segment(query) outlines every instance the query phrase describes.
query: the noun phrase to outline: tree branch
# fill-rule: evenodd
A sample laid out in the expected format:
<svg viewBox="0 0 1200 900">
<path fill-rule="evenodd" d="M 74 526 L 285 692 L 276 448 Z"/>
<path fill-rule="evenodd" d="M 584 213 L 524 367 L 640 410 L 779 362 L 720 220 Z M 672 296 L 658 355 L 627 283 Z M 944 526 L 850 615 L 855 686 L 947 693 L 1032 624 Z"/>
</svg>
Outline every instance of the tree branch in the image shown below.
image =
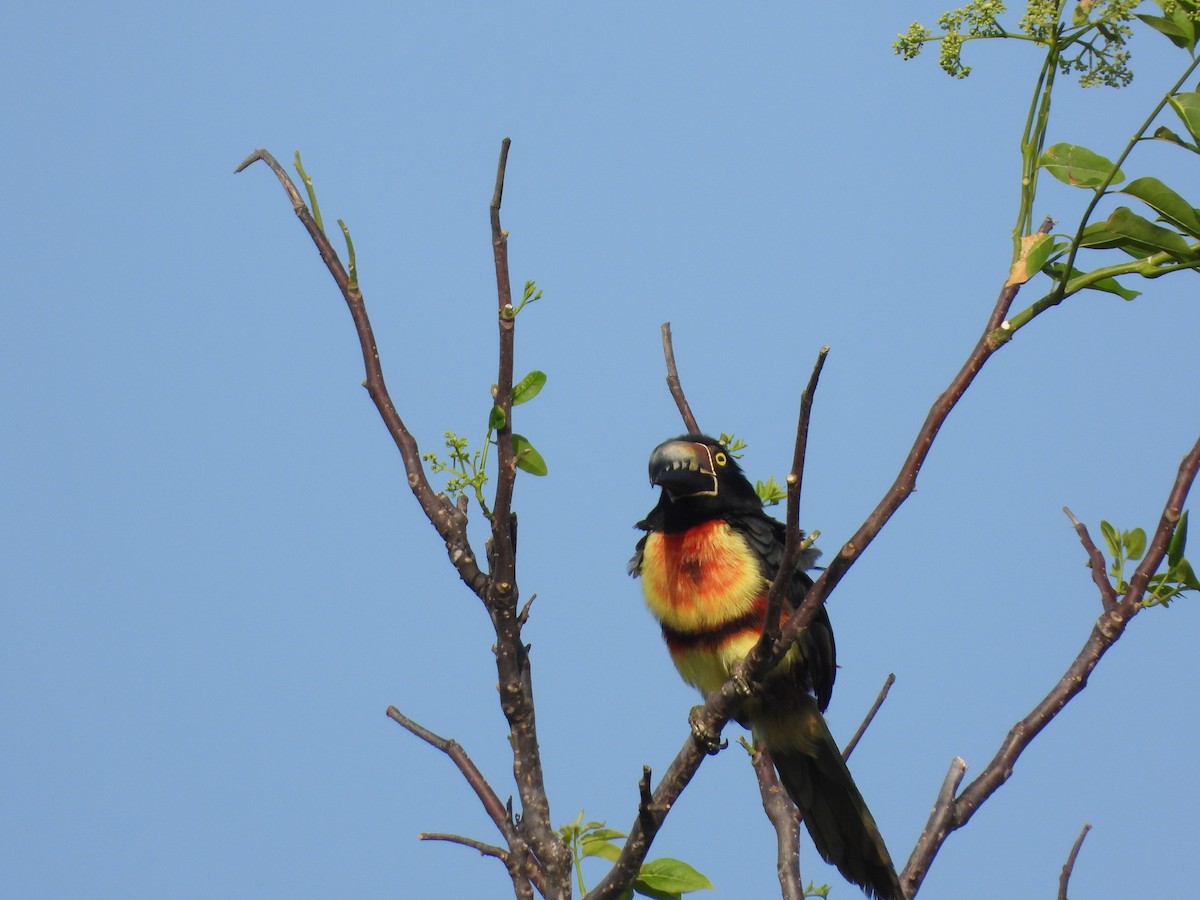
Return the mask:
<svg viewBox="0 0 1200 900">
<path fill-rule="evenodd" d="M 661 332 L 663 348 L 667 371 L 666 382 L 671 395 L 674 399 L 688 433 L 699 434 L 700 430 L 683 391 L 676 366 L 674 355 L 671 331 L 669 321 L 661 324 Z"/>
<path fill-rule="evenodd" d="M 462 747 L 455 740 L 441 737 L 405 716 L 392 705 L 386 711 L 388 717 L 419 738 L 447 755 L 454 763 L 479 798 L 485 810 L 504 838 L 509 848 L 508 853 L 492 854 L 505 861 L 519 895 L 522 883 L 533 882 L 541 893 L 545 894 L 545 881 L 543 869 L 532 856 L 526 843 L 513 821 L 508 809 Z M 420 839 L 451 839 L 443 836 L 427 837 L 423 834 Z M 469 839 L 460 839 L 458 843 L 467 843 Z"/>
<path fill-rule="evenodd" d="M 768 750 L 757 741 L 751 749 L 751 760 L 757 779 L 765 812 L 775 830 L 777 839 L 777 871 L 783 900 L 804 900 L 804 892 L 799 863 L 799 826 L 801 821 L 798 809 L 793 804 L 780 783 Z"/>
<path fill-rule="evenodd" d="M 344 298 L 353 320 L 360 344 L 366 377 L 363 382 L 402 458 L 409 486 L 427 518 L 445 542 L 448 555 L 463 582 L 482 600 L 486 591 L 486 577 L 480 569 L 466 534 L 466 515 L 441 494 L 434 492 L 427 479 L 416 440 L 408 430 L 393 404 L 385 382 L 375 339 L 362 294 L 356 282 L 351 281 L 324 231 L 319 227 L 289 175 L 268 151 L 260 148 L 244 160 L 235 171 L 240 172 L 256 161 L 262 161 L 274 172 L 291 201 L 295 212 L 307 231 Z"/>
<path fill-rule="evenodd" d="M 490 213 L 493 256 L 497 281 L 499 349 L 495 402 L 504 413 L 504 425 L 496 431 L 497 483 L 492 509 L 492 532 L 489 548 L 490 573 L 486 603 L 496 634 L 495 651 L 501 707 L 509 726 L 509 739 L 513 754 L 513 770 L 522 809 L 519 828 L 547 872 L 546 886 L 551 898 L 570 897 L 571 854 L 551 824 L 537 734 L 530 659 L 521 632 L 522 616 L 517 609 L 519 594 L 516 577 L 515 539 L 516 517 L 511 510 L 516 471 L 511 431 L 515 328 L 507 250 L 508 232 L 501 227 L 500 215 L 510 138 L 502 140 Z"/>
<path fill-rule="evenodd" d="M 799 527 L 799 507 L 812 402 L 829 347 L 824 345 L 819 351 L 809 380 L 801 396 L 792 466 L 786 478 L 787 488 L 786 533 L 785 544 L 779 567 L 769 590 L 763 630 L 743 667 L 762 665 L 757 661 L 769 656 L 780 632 L 780 615 L 785 597 L 790 589 L 800 555 L 802 537 Z M 785 647 L 779 656 L 786 652 Z"/>
<path fill-rule="evenodd" d="M 875 717 L 889 693 L 892 686 L 895 682 L 895 673 L 889 673 L 881 689 L 863 721 L 843 750 L 843 759 L 847 761 L 856 747 Z"/>
<path fill-rule="evenodd" d="M 1073 845 L 1066 862 L 1061 871 L 1059 882 L 1058 900 L 1068 900 L 1068 884 L 1083 842 L 1092 826 L 1085 823 Z"/>
<path fill-rule="evenodd" d="M 1121 601 L 1100 615 L 1082 649 L 1059 681 L 1031 713 L 1013 726 L 993 759 L 974 781 L 956 798 L 949 798 L 941 827 L 931 834 L 928 825 L 901 876 L 910 897 L 914 896 L 930 865 L 948 834 L 964 826 L 986 800 L 1010 778 L 1018 758 L 1033 740 L 1087 684 L 1091 672 L 1111 646 L 1120 638 L 1129 622 L 1142 608 L 1141 603 L 1149 578 L 1161 565 L 1171 537 L 1182 513 L 1183 504 L 1200 468 L 1200 442 L 1199 438 L 1181 463 L 1143 561 L 1131 578 L 1129 590 Z M 944 803 L 940 796 L 935 814 Z"/>
<path fill-rule="evenodd" d="M 927 870 L 929 863 L 953 827 L 955 796 L 967 767 L 962 757 L 955 757 L 952 761 L 926 825 L 920 836 L 904 872 L 899 876 L 907 897 L 914 898 Z M 924 861 L 923 867 L 914 861 Z"/>
<path fill-rule="evenodd" d="M 1106 611 L 1114 608 L 1118 602 L 1115 590 L 1107 575 L 1104 558 L 1092 539 L 1085 525 L 1075 517 L 1069 508 L 1064 506 L 1063 510 L 1071 522 L 1089 558 L 1089 566 L 1093 580 L 1099 590 L 1103 607 Z"/>
<path fill-rule="evenodd" d="M 569 897 L 571 855 L 551 826 L 537 741 L 529 657 L 521 636 L 522 618 L 515 607 L 519 596 L 515 574 L 515 517 L 510 513 L 515 476 L 510 419 L 514 344 L 514 317 L 507 261 L 507 234 L 499 224 L 509 139 L 502 142 L 490 212 L 492 241 L 498 293 L 499 359 L 495 402 L 505 413 L 505 423 L 496 436 L 498 473 L 489 550 L 490 575 L 481 570 L 466 535 L 466 508 L 433 491 L 426 476 L 417 444 L 396 411 L 385 382 L 373 332 L 357 280 L 348 275 L 326 235 L 285 170 L 266 150 L 257 150 L 238 166 L 238 172 L 260 159 L 274 171 L 348 305 L 360 342 L 366 374 L 364 383 L 403 459 L 409 484 L 424 513 L 445 542 L 449 557 L 462 579 L 485 604 L 496 630 L 496 655 L 501 706 L 509 724 L 516 782 L 522 806 L 518 839 L 505 835 L 510 844 L 510 861 L 520 865 L 526 880 L 536 877 L 529 856 L 535 856 L 543 869 L 535 870 L 542 892 L 553 900 Z M 523 893 L 516 870 L 513 875 L 518 894 Z M 484 802 L 496 820 L 490 799 Z"/>
</svg>

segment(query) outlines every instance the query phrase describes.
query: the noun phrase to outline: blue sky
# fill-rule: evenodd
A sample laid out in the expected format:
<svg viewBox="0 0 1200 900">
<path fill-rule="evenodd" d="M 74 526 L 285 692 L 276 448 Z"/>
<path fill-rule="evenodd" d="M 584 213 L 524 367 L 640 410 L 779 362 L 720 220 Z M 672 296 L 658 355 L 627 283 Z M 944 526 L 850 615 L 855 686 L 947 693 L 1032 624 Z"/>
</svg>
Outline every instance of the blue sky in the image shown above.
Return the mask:
<svg viewBox="0 0 1200 900">
<path fill-rule="evenodd" d="M 933 21 L 940 4 L 610 4 L 548 9 L 536 4 L 214 4 L 18 4 L 0 37 L 3 199 L 1 368 L 6 476 L 0 483 L 0 701 L 5 749 L 0 775 L 0 893 L 12 897 L 504 897 L 502 867 L 463 848 L 418 843 L 419 830 L 497 837 L 452 764 L 384 718 L 388 703 L 463 745 L 504 796 L 513 789 L 485 614 L 455 576 L 406 487 L 398 458 L 362 387 L 360 355 L 341 299 L 267 169 L 232 170 L 254 148 L 303 153 L 327 218 L 348 220 L 391 391 L 425 451 L 448 429 L 482 436 L 494 374 L 494 285 L 486 213 L 501 137 L 513 137 L 504 210 L 515 282 L 536 278 L 546 299 L 520 316 L 517 369 L 547 371 L 547 389 L 519 414 L 552 474 L 518 481 L 522 592 L 539 594 L 528 629 L 553 817 L 632 822 L 641 765 L 662 771 L 684 741 L 692 703 L 624 566 L 654 495 L 644 480 L 649 449 L 682 428 L 663 383 L 658 324 L 671 320 L 682 377 L 702 427 L 744 436 L 752 477 L 785 471 L 799 394 L 818 347 L 832 345 L 813 420 L 803 519 L 831 550 L 852 533 L 889 485 L 922 419 L 974 342 L 1006 274 L 1016 197 L 1017 139 L 1037 61 L 1029 47 L 979 47 L 967 82 L 951 81 L 928 59 L 902 64 L 888 44 L 911 20 Z M 1063 504 L 1090 525 L 1153 526 L 1181 456 L 1197 437 L 1196 276 L 1146 282 L 1140 301 L 1079 296 L 1040 319 L 994 359 L 944 429 L 911 499 L 830 600 L 842 666 L 829 720 L 836 735 L 851 734 L 889 671 L 898 682 L 852 764 L 896 860 L 908 858 L 953 755 L 976 774 L 1082 647 L 1100 607 Z M 1073 896 L 1183 896 L 1190 888 L 1198 750 L 1195 600 L 1140 615 L 1076 702 L 1033 744 L 1002 791 L 941 852 L 922 898 L 1048 896 L 1081 824 L 1094 824 L 1075 871 Z M 744 756 L 733 750 L 705 763 L 654 848 L 695 863 L 728 899 L 776 894 L 773 842 Z M 1185 63 L 1184 54 L 1148 37 L 1135 45 L 1136 82 L 1126 92 L 1064 90 L 1051 136 L 1113 155 Z M 1197 203 L 1200 180 L 1179 151 L 1155 146 L 1127 174 L 1158 173 Z M 1085 194 L 1048 184 L 1036 215 L 1078 216 Z M 804 847 L 803 875 L 858 897 Z"/>
</svg>

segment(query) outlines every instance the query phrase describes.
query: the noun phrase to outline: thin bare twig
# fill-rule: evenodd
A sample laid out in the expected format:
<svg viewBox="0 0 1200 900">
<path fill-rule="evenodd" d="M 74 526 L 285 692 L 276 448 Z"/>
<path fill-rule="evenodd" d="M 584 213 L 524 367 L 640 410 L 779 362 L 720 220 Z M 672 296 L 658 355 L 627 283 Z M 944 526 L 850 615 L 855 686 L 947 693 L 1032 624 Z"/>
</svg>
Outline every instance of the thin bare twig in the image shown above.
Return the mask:
<svg viewBox="0 0 1200 900">
<path fill-rule="evenodd" d="M 1114 588 L 1107 575 L 1104 558 L 1092 539 L 1084 523 L 1077 519 L 1068 507 L 1064 506 L 1063 510 L 1072 524 L 1089 558 L 1089 566 L 1093 580 L 1099 590 L 1103 608 L 1108 611 L 1117 605 L 1118 599 Z"/>
<path fill-rule="evenodd" d="M 477 850 L 481 855 L 493 857 L 503 861 L 507 860 L 508 854 L 504 849 L 478 840 L 455 834 L 430 832 L 423 832 L 418 834 L 418 839 L 424 841 L 439 841 L 459 844 Z"/>
<path fill-rule="evenodd" d="M 824 345 L 819 351 L 809 380 L 801 396 L 792 466 L 786 478 L 787 488 L 787 507 L 785 521 L 785 544 L 779 567 L 769 590 L 763 630 L 756 645 L 748 656 L 745 665 L 757 667 L 761 665 L 760 659 L 772 654 L 773 646 L 780 633 L 780 615 L 786 595 L 793 582 L 794 572 L 799 559 L 802 537 L 799 528 L 799 508 L 809 426 L 813 398 L 829 349 Z M 791 644 L 774 649 L 781 657 Z"/>
<path fill-rule="evenodd" d="M 476 850 L 482 855 L 496 858 L 503 862 L 511 871 L 512 867 L 510 854 L 502 848 L 460 835 L 441 833 L 424 832 L 418 834 L 418 839 L 424 841 L 441 841 L 459 844 Z M 534 900 L 533 888 L 528 880 L 514 880 L 515 894 L 516 900 Z"/>
<path fill-rule="evenodd" d="M 694 434 L 700 433 L 699 427 L 683 392 L 675 361 L 671 331 L 669 322 L 664 322 L 661 326 L 662 342 L 667 371 L 666 380 L 668 388 L 675 401 L 688 432 Z"/>
<path fill-rule="evenodd" d="M 509 851 L 501 856 L 510 870 L 515 886 L 520 890 L 520 882 L 531 882 L 545 895 L 545 877 L 542 867 L 529 851 L 527 844 L 513 821 L 510 809 L 502 801 L 462 747 L 457 741 L 439 736 L 406 716 L 392 705 L 386 709 L 388 717 L 419 738 L 447 755 L 454 763 L 479 798 L 485 810 L 509 845 Z"/>
<path fill-rule="evenodd" d="M 895 673 L 889 673 L 874 702 L 863 721 L 843 750 L 843 759 L 847 761 L 856 747 L 875 717 L 889 693 L 892 686 L 895 682 Z"/>
<path fill-rule="evenodd" d="M 1072 847 L 1067 860 L 1062 869 L 1059 881 L 1058 900 L 1068 900 L 1068 884 L 1083 842 L 1092 826 L 1085 823 L 1082 828 Z"/>
<path fill-rule="evenodd" d="M 783 900 L 803 900 L 804 894 L 799 862 L 799 836 L 800 814 L 780 783 L 768 750 L 757 742 L 750 748 L 743 739 L 742 743 L 751 751 L 751 760 L 758 783 L 765 813 L 775 829 L 777 840 L 777 871 Z"/>
</svg>

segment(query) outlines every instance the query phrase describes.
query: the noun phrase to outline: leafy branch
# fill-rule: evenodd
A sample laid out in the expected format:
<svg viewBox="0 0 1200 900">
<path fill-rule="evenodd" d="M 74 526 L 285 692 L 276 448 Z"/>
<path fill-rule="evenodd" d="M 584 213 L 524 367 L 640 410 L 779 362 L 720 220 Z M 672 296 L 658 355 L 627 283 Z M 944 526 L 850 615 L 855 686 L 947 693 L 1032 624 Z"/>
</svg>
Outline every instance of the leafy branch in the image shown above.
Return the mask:
<svg viewBox="0 0 1200 900">
<path fill-rule="evenodd" d="M 1152 574 L 1147 581 L 1147 594 L 1139 601 L 1142 608 L 1159 605 L 1165 607 L 1187 590 L 1200 590 L 1200 584 L 1191 565 L 1184 555 L 1187 537 L 1187 514 L 1185 510 L 1174 530 L 1166 551 L 1167 571 Z M 1119 531 L 1103 519 L 1100 524 L 1102 535 L 1112 560 L 1107 572 L 1117 596 L 1122 598 L 1130 591 L 1130 584 L 1124 577 L 1125 564 L 1142 559 L 1146 552 L 1147 540 L 1146 532 L 1140 527 L 1129 531 Z"/>
</svg>

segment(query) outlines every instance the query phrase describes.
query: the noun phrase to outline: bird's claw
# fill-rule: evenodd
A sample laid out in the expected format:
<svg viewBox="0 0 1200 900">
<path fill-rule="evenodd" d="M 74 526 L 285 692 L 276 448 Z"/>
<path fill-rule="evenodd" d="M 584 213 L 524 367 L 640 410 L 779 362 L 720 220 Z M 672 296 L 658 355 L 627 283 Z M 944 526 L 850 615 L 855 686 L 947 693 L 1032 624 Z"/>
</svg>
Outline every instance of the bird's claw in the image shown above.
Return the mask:
<svg viewBox="0 0 1200 900">
<path fill-rule="evenodd" d="M 703 705 L 697 705 L 690 710 L 688 718 L 693 737 L 707 755 L 715 755 L 728 746 L 728 741 L 722 741 L 719 733 L 715 733 L 706 726 L 702 719 Z"/>
<path fill-rule="evenodd" d="M 748 698 L 755 694 L 755 688 L 744 676 L 737 672 L 734 672 L 731 677 L 735 692 L 739 697 Z"/>
</svg>

